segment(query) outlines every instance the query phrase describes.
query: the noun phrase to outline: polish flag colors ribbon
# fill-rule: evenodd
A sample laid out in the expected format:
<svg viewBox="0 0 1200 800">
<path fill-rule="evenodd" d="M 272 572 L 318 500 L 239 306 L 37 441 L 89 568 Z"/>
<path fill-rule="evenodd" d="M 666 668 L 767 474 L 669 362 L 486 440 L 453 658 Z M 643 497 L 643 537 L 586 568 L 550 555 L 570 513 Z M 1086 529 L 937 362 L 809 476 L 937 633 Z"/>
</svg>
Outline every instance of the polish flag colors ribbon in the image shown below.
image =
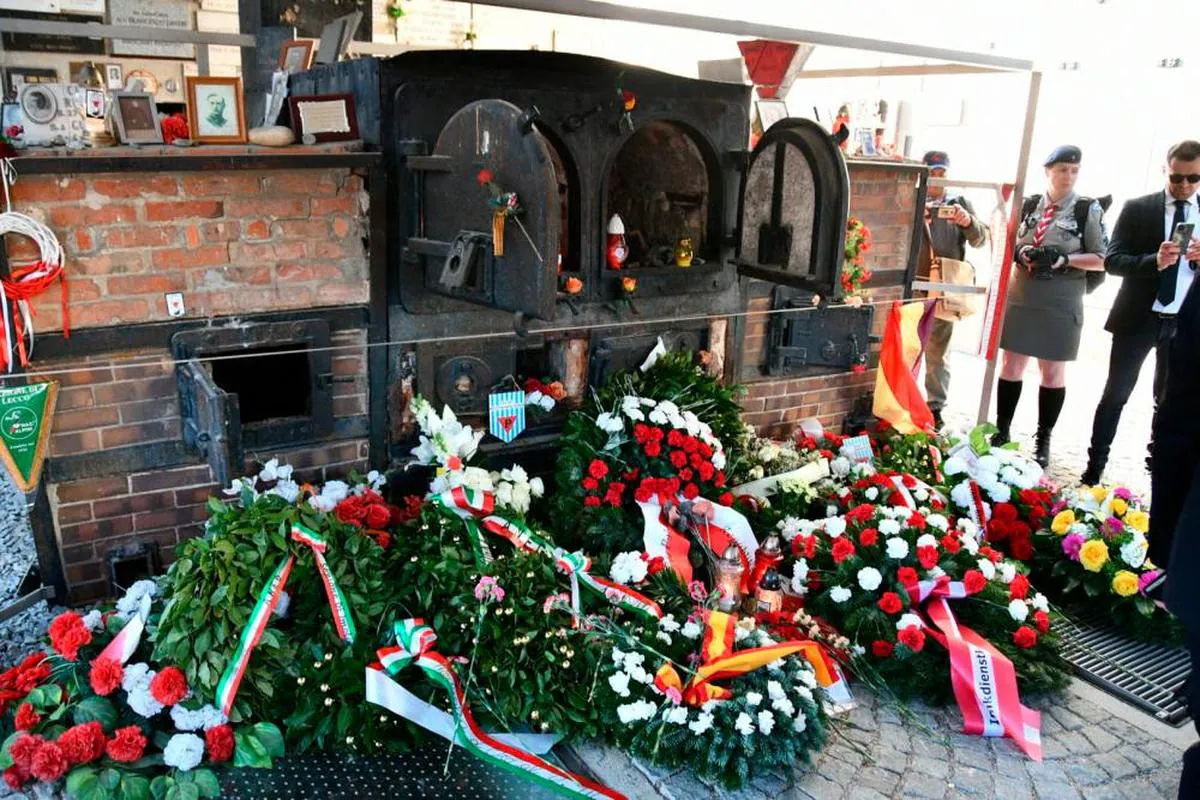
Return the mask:
<svg viewBox="0 0 1200 800">
<path fill-rule="evenodd" d="M 230 716 L 240 683 L 243 678 L 253 651 L 261 639 L 279 602 L 296 559 L 295 554 L 291 554 L 276 567 L 259 595 L 248 622 L 242 631 L 237 648 L 219 682 L 216 693 L 216 704 L 226 716 Z M 348 644 L 352 644 L 356 636 L 356 630 L 347 603 L 324 557 L 328 545 L 319 534 L 298 523 L 293 523 L 290 538 L 312 549 L 317 568 L 324 584 L 338 636 Z"/>
<path fill-rule="evenodd" d="M 679 507 L 688 507 L 694 521 L 694 534 L 718 559 L 730 545 L 736 546 L 743 566 L 742 592 L 748 591 L 753 579 L 758 542 L 747 519 L 735 509 L 702 499 L 688 501 L 681 496 L 677 500 Z M 668 510 L 653 499 L 646 502 L 637 502 L 644 519 L 643 546 L 649 558 L 661 557 L 668 563 L 684 583 L 691 583 L 692 570 L 688 556 L 690 545 L 688 538 L 671 523 Z"/>
<path fill-rule="evenodd" d="M 693 574 L 689 559 L 690 545 L 688 539 L 668 522 L 664 509 L 656 502 L 639 502 L 638 505 L 644 519 L 643 532 L 643 546 L 648 558 L 662 558 L 685 584 L 692 582 Z"/>
<path fill-rule="evenodd" d="M 419 618 L 396 622 L 394 628 L 397 644 L 378 650 L 379 661 L 366 667 L 368 701 L 389 707 L 382 701 L 385 685 L 395 683 L 393 677 L 410 664 L 420 668 L 431 681 L 445 690 L 449 698 L 454 725 L 449 734 L 439 731 L 452 743 L 463 747 L 476 756 L 509 771 L 520 774 L 537 783 L 568 797 L 595 800 L 624 800 L 624 796 L 584 777 L 565 770 L 542 759 L 516 744 L 503 741 L 484 732 L 474 719 L 467 703 L 465 692 L 452 665 L 435 650 L 437 634 Z"/>
<path fill-rule="evenodd" d="M 1030 758 L 1041 762 L 1040 713 L 1022 705 L 1019 698 L 1016 673 L 1011 661 L 971 629 L 957 623 L 948 601 L 969 595 L 962 582 L 951 582 L 946 576 L 934 581 L 924 581 L 908 588 L 911 601 L 921 607 L 930 624 L 928 632 L 949 651 L 952 687 L 964 719 L 964 733 L 993 737 L 1009 736 Z"/>
<path fill-rule="evenodd" d="M 141 597 L 138 610 L 122 629 L 110 642 L 101 653 L 99 657 L 111 659 L 120 664 L 125 664 L 133 655 L 139 644 L 151 611 L 152 598 L 148 593 Z"/>
</svg>

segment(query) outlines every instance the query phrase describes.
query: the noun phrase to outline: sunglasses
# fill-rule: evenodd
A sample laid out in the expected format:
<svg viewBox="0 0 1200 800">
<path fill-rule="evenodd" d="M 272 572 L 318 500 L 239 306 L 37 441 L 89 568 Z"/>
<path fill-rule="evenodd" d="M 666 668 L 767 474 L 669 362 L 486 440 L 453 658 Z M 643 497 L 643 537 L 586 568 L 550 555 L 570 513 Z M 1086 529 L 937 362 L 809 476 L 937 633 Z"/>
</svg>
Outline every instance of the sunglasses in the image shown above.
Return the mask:
<svg viewBox="0 0 1200 800">
<path fill-rule="evenodd" d="M 1172 184 L 1182 184 L 1185 180 L 1189 183 L 1194 184 L 1200 183 L 1200 174 L 1194 174 L 1186 175 L 1175 173 L 1169 174 L 1169 179 Z"/>
</svg>

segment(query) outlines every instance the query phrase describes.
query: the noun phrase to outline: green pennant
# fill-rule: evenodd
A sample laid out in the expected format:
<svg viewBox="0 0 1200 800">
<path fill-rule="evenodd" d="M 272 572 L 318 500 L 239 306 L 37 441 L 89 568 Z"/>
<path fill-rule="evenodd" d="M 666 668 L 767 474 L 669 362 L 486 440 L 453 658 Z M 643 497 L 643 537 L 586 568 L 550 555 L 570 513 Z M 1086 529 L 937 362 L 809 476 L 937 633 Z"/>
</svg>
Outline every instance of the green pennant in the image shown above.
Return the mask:
<svg viewBox="0 0 1200 800">
<path fill-rule="evenodd" d="M 44 459 L 57 395 L 57 383 L 50 382 L 0 388 L 0 456 L 17 486 L 27 493 L 37 484 Z"/>
</svg>

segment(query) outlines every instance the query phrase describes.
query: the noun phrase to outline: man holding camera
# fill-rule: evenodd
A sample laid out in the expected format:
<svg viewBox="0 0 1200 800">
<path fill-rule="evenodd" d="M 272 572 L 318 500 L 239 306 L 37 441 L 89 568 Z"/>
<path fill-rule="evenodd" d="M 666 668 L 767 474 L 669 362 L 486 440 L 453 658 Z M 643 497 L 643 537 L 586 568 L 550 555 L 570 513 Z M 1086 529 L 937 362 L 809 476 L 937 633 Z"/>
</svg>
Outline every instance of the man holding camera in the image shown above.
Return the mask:
<svg viewBox="0 0 1200 800">
<path fill-rule="evenodd" d="M 1197 203 L 1197 190 L 1200 186 L 1200 141 L 1185 140 L 1171 147 L 1167 155 L 1167 188 L 1127 202 L 1119 217 L 1104 262 L 1108 273 L 1124 278 L 1104 328 L 1113 335 L 1107 381 L 1095 413 L 1087 467 L 1080 480 L 1089 486 L 1100 483 L 1124 405 L 1132 392 L 1147 355 L 1154 349 L 1156 356 L 1153 391 L 1156 410 L 1163 398 L 1168 372 L 1168 346 L 1175 332 L 1177 316 L 1193 280 L 1196 266 L 1200 261 L 1200 240 L 1191 235 L 1200 219 Z"/>
<path fill-rule="evenodd" d="M 930 185 L 928 189 L 926 213 L 927 230 L 934 256 L 965 261 L 966 244 L 980 248 L 986 239 L 986 228 L 976 216 L 970 202 L 962 197 L 948 195 L 944 186 Z M 946 356 L 953 333 L 953 322 L 935 317 L 925 348 L 926 365 L 925 384 L 928 404 L 938 429 L 943 426 L 942 413 L 946 400 L 950 379 L 950 372 L 946 362 Z M 931 178 L 945 178 L 950 165 L 948 155 L 941 151 L 928 151 L 923 158 Z"/>
</svg>

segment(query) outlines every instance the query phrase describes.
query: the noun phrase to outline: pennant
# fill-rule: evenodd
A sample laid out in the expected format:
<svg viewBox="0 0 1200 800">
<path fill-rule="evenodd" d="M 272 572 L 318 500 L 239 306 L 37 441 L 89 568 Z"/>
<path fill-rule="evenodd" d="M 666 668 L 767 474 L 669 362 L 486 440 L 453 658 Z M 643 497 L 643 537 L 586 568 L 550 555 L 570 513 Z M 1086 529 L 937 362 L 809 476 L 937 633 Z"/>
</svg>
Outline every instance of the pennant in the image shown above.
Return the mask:
<svg viewBox="0 0 1200 800">
<path fill-rule="evenodd" d="M 929 323 L 926 317 L 931 317 L 936 301 L 922 303 L 893 303 L 887 321 L 881 351 L 874 398 L 873 412 L 875 416 L 890 423 L 902 434 L 910 434 L 932 429 L 934 423 L 932 414 L 921 392 L 916 378 L 923 350 L 921 327 Z"/>
<path fill-rule="evenodd" d="M 45 458 L 49 434 L 56 403 L 58 384 L 52 381 L 33 384 L 0 388 L 0 457 L 16 485 L 24 492 L 29 492 L 37 485 Z"/>
<path fill-rule="evenodd" d="M 493 436 L 506 443 L 510 443 L 524 431 L 526 423 L 525 410 L 526 396 L 523 391 L 496 392 L 489 396 L 489 430 Z"/>
</svg>

